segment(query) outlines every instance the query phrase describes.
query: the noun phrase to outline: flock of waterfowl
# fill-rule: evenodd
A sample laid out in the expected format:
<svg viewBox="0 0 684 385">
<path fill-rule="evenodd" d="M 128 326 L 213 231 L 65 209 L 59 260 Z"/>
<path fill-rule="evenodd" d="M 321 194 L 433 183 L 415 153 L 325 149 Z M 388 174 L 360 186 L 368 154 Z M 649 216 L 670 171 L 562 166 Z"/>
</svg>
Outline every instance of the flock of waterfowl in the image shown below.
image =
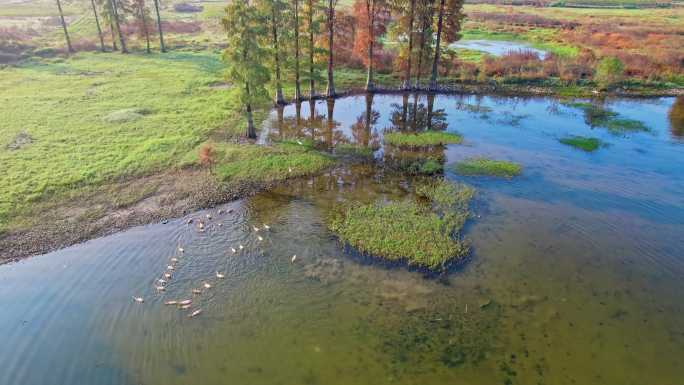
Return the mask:
<svg viewBox="0 0 684 385">
<path fill-rule="evenodd" d="M 188 317 L 192 318 L 202 314 L 202 309 L 198 308 L 193 308 L 194 303 L 193 298 L 202 294 L 203 290 L 209 290 L 214 286 L 206 280 L 203 280 L 201 288 L 195 288 L 191 290 L 191 298 L 179 300 L 169 300 L 164 302 L 165 305 L 174 306 L 181 310 L 186 310 L 190 311 Z M 173 274 L 176 270 L 177 264 L 184 255 L 185 250 L 180 244 L 177 249 L 177 254 L 170 258 L 165 270 L 160 277 L 155 280 L 154 285 L 157 293 L 163 293 L 173 277 Z M 205 232 L 205 220 L 192 218 L 187 221 L 188 226 L 196 222 L 196 230 L 201 233 Z M 270 226 L 264 223 L 262 228 L 255 226 L 251 227 L 259 242 L 265 240 L 259 233 L 261 230 L 266 231 L 270 230 Z M 244 249 L 243 245 L 239 244 L 237 249 L 234 247 L 230 247 L 230 251 L 235 254 Z M 216 270 L 215 276 L 218 280 L 225 278 L 225 273 Z M 132 296 L 135 303 L 144 303 L 144 298 L 141 296 Z M 234 211 L 231 209 L 227 211 L 219 209 L 217 215 L 229 214 Z M 213 218 L 211 214 L 206 214 L 206 221 L 210 221 Z M 290 260 L 293 264 L 297 257 L 295 254 Z M 217 226 L 222 228 L 222 223 L 218 222 Z"/>
</svg>

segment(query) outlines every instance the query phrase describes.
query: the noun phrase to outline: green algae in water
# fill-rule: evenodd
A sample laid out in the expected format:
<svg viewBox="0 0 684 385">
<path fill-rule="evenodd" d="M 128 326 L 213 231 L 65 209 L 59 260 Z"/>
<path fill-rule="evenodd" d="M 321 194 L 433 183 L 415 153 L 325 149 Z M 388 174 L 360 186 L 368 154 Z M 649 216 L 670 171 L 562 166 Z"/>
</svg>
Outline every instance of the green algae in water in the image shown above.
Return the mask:
<svg viewBox="0 0 684 385">
<path fill-rule="evenodd" d="M 565 103 L 566 106 L 579 109 L 583 111 L 586 123 L 592 127 L 599 127 L 607 129 L 610 132 L 616 134 L 627 132 L 645 132 L 650 131 L 650 128 L 640 121 L 626 118 L 621 118 L 619 114 L 600 105 L 583 102 L 573 102 L 571 103 Z"/>
<path fill-rule="evenodd" d="M 468 216 L 468 204 L 474 193 L 473 189 L 463 185 L 457 185 L 441 180 L 441 181 L 419 186 L 417 194 L 429 200 L 432 205 L 424 205 L 412 200 L 383 203 L 373 203 L 365 205 L 355 205 L 334 214 L 329 222 L 330 229 L 338 235 L 340 239 L 356 248 L 361 252 L 392 261 L 405 261 L 409 264 L 436 270 L 444 266 L 451 261 L 463 258 L 470 250 L 466 242 L 460 239 L 459 234 Z"/>
<path fill-rule="evenodd" d="M 582 150 L 588 152 L 592 152 L 600 148 L 604 144 L 600 139 L 591 137 L 575 136 L 569 136 L 559 139 L 560 143 L 574 147 Z"/>
<path fill-rule="evenodd" d="M 518 164 L 512 162 L 506 161 L 483 158 L 470 158 L 456 164 L 453 168 L 459 174 L 470 176 L 492 176 L 509 178 L 520 175 L 522 172 L 522 167 Z"/>
<path fill-rule="evenodd" d="M 390 145 L 404 147 L 421 147 L 442 145 L 449 144 L 461 144 L 463 139 L 461 135 L 453 133 L 438 131 L 423 131 L 425 132 L 416 133 L 394 132 L 385 134 L 384 139 L 385 143 Z"/>
</svg>

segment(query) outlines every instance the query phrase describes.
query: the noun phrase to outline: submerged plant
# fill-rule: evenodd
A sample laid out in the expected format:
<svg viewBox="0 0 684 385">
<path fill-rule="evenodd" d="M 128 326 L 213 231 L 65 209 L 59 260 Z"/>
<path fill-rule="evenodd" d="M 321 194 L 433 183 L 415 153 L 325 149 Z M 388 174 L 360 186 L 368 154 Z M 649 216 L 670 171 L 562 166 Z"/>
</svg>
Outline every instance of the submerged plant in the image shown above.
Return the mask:
<svg viewBox="0 0 684 385">
<path fill-rule="evenodd" d="M 385 143 L 390 145 L 402 147 L 423 147 L 450 144 L 458 144 L 462 143 L 462 136 L 458 134 L 439 131 L 425 131 L 417 133 L 395 132 L 385 134 L 384 139 Z"/>
<path fill-rule="evenodd" d="M 460 232 L 468 216 L 468 203 L 473 194 L 473 189 L 463 185 L 453 185 L 445 181 L 419 187 L 416 192 L 433 204 L 427 205 L 412 200 L 351 206 L 334 214 L 329 222 L 329 228 L 338 235 L 340 239 L 364 253 L 392 261 L 405 261 L 410 264 L 436 270 L 440 269 L 452 260 L 463 258 L 469 250 L 467 243 L 460 239 Z"/>
<path fill-rule="evenodd" d="M 454 171 L 460 174 L 470 176 L 481 175 L 502 177 L 511 178 L 520 175 L 522 172 L 522 166 L 513 162 L 483 158 L 470 158 L 458 163 L 453 167 Z"/>
<path fill-rule="evenodd" d="M 588 152 L 592 152 L 596 150 L 601 147 L 603 143 L 600 139 L 592 137 L 574 136 L 570 136 L 559 139 L 560 143 L 574 147 L 582 150 Z"/>
</svg>

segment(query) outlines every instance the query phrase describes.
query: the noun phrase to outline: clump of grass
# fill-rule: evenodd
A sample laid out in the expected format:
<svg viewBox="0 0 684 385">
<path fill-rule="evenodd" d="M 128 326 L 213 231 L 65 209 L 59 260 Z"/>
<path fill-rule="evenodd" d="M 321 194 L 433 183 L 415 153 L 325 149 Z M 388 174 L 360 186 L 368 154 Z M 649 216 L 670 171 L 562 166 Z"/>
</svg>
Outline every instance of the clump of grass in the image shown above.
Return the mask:
<svg viewBox="0 0 684 385">
<path fill-rule="evenodd" d="M 592 152 L 596 150 L 601 147 L 603 143 L 600 139 L 591 137 L 575 136 L 570 136 L 559 139 L 559 142 L 582 150 L 588 152 Z"/>
<path fill-rule="evenodd" d="M 522 167 L 518 164 L 507 161 L 495 160 L 484 158 L 470 158 L 458 163 L 454 166 L 454 170 L 459 174 L 471 176 L 480 175 L 503 177 L 509 178 L 520 175 L 522 171 Z"/>
<path fill-rule="evenodd" d="M 419 195 L 433 203 L 428 205 L 421 204 L 413 200 L 352 206 L 333 215 L 329 223 L 329 228 L 338 235 L 340 239 L 354 247 L 361 252 L 392 261 L 404 261 L 411 265 L 415 265 L 434 270 L 438 270 L 454 259 L 462 259 L 468 252 L 469 248 L 466 242 L 460 239 L 460 232 L 468 215 L 468 203 L 473 194 L 473 190 L 463 185 L 453 185 L 445 181 L 441 181 L 418 187 Z"/>
<path fill-rule="evenodd" d="M 149 110 L 141 108 L 128 108 L 130 109 L 125 109 L 114 111 L 110 113 L 103 118 L 104 122 L 109 123 L 126 123 L 135 121 L 141 119 L 145 115 L 149 114 L 151 112 Z"/>
<path fill-rule="evenodd" d="M 640 121 L 626 118 L 620 118 L 619 114 L 602 106 L 584 102 L 574 102 L 572 103 L 566 103 L 567 106 L 582 110 L 585 116 L 586 123 L 593 127 L 601 127 L 606 129 L 613 133 L 629 132 L 650 131 L 650 128 Z"/>
<path fill-rule="evenodd" d="M 450 144 L 458 144 L 462 143 L 462 136 L 454 133 L 438 131 L 425 131 L 417 133 L 395 132 L 384 134 L 384 140 L 386 144 L 402 147 L 423 147 Z"/>
</svg>

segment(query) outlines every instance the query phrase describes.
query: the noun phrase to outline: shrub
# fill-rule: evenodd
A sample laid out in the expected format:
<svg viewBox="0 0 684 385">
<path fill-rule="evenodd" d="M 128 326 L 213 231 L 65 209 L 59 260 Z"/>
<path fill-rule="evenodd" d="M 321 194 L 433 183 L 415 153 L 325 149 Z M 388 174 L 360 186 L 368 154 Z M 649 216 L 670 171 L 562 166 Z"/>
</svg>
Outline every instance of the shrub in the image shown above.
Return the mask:
<svg viewBox="0 0 684 385">
<path fill-rule="evenodd" d="M 595 79 L 602 88 L 607 88 L 616 84 L 623 80 L 624 72 L 624 65 L 617 57 L 608 57 L 601 59 L 596 68 L 596 72 Z"/>
</svg>

